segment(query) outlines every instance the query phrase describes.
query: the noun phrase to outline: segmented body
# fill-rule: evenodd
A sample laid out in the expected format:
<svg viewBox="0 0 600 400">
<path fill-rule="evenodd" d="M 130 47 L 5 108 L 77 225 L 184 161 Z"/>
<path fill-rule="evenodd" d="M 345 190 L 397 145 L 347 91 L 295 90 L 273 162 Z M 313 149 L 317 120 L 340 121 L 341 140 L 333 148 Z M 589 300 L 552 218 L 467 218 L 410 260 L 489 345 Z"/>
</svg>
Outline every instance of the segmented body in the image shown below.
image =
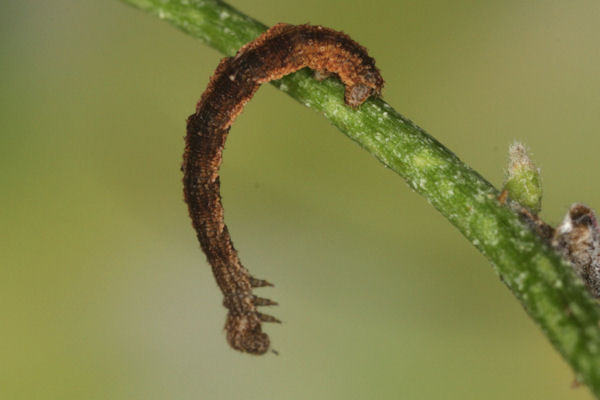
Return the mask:
<svg viewBox="0 0 600 400">
<path fill-rule="evenodd" d="M 221 201 L 219 173 L 225 140 L 234 120 L 262 83 L 277 79 L 305 67 L 326 74 L 337 74 L 345 86 L 345 103 L 356 108 L 370 96 L 380 94 L 383 81 L 374 63 L 364 48 L 342 33 L 320 26 L 277 24 L 253 41 L 242 47 L 234 57 L 222 59 L 198 103 L 195 112 L 187 120 L 186 146 L 182 168 L 185 200 L 201 246 L 211 266 L 218 285 L 224 294 L 224 304 L 228 311 L 226 329 L 228 342 L 235 349 L 254 354 L 264 354 L 270 347 L 269 337 L 262 331 L 261 322 L 277 322 L 276 318 L 257 312 L 257 306 L 277 304 L 272 301 L 254 296 L 252 289 L 256 287 L 269 286 L 268 282 L 253 278 L 241 264 L 224 221 L 224 213 Z"/>
</svg>

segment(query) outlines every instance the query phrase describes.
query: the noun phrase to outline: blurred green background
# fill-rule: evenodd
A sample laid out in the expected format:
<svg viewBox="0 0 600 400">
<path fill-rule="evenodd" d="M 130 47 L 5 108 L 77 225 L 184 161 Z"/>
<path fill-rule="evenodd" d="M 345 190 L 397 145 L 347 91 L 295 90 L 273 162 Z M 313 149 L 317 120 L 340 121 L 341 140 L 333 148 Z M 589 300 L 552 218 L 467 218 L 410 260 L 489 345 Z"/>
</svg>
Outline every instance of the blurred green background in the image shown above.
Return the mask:
<svg viewBox="0 0 600 400">
<path fill-rule="evenodd" d="M 226 149 L 222 177 L 226 218 L 245 265 L 256 275 L 278 285 L 258 292 L 282 304 L 271 312 L 285 324 L 266 327 L 280 356 L 252 357 L 229 349 L 222 330 L 225 314 L 219 291 L 197 243 L 182 198 L 180 165 L 185 122 L 222 55 L 155 18 L 116 1 L 28 0 L 0 4 L 0 126 L 0 399 L 478 399 L 590 399 L 587 388 L 571 388 L 573 374 L 494 273 L 489 263 L 421 197 L 315 113 L 269 86 L 262 88 L 233 127 Z M 600 82 L 600 3 L 593 1 L 339 1 L 305 0 L 298 2 L 235 0 L 231 4 L 268 25 L 280 22 L 321 24 L 345 31 L 370 50 L 387 81 L 383 96 L 395 108 L 434 135 L 497 186 L 502 183 L 507 147 L 516 138 L 529 145 L 545 179 L 544 218 L 556 224 L 572 201 L 580 201 L 599 208 L 598 169 Z"/>
</svg>

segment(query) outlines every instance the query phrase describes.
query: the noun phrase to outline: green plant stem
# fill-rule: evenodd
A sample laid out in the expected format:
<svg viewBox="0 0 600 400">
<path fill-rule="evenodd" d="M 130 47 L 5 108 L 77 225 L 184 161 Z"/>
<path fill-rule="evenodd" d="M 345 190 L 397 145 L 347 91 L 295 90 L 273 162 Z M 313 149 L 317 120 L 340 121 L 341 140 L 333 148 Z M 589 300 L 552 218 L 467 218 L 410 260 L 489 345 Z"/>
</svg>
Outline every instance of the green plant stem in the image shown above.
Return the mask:
<svg viewBox="0 0 600 400">
<path fill-rule="evenodd" d="M 600 397 L 600 309 L 568 265 L 521 222 L 515 213 L 498 202 L 499 191 L 440 143 L 410 121 L 402 116 L 381 99 L 370 99 L 355 111 L 343 104 L 343 86 L 334 78 L 318 83 L 307 70 L 303 70 L 272 83 L 300 102 L 320 112 L 344 133 L 388 167 L 404 178 L 411 187 L 422 195 L 491 261 L 496 272 L 519 300 L 527 312 L 540 326 L 546 336 L 572 367 L 578 380 L 587 384 L 596 395 Z M 233 55 L 239 47 L 261 34 L 267 27 L 226 4 L 216 0 L 122 0 L 128 3 L 151 12 L 227 55 Z"/>
</svg>

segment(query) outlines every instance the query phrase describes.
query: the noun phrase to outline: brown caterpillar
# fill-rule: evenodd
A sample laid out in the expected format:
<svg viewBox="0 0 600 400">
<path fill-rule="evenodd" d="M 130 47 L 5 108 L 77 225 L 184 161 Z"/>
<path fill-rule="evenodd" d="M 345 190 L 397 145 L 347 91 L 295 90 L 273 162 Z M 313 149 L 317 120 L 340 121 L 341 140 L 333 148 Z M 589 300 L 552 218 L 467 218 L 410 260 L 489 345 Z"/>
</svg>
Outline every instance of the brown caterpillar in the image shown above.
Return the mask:
<svg viewBox="0 0 600 400">
<path fill-rule="evenodd" d="M 252 289 L 256 287 L 273 286 L 267 281 L 256 279 L 243 267 L 234 248 L 224 219 L 220 193 L 219 168 L 222 161 L 222 153 L 227 134 L 234 120 L 262 83 L 277 79 L 305 67 L 309 67 L 322 75 L 337 74 L 345 86 L 345 103 L 356 108 L 372 95 L 380 95 L 383 81 L 373 59 L 369 57 L 365 49 L 344 34 L 321 26 L 301 25 L 297 26 L 281 23 L 272 27 L 258 38 L 242 47 L 235 56 L 222 59 L 197 105 L 196 110 L 187 120 L 186 145 L 182 169 L 184 174 L 184 195 L 197 236 L 211 266 L 217 282 L 224 295 L 224 306 L 229 310 L 225 327 L 229 344 L 237 350 L 254 354 L 263 354 L 269 349 L 270 341 L 266 333 L 262 332 L 261 322 L 279 322 L 276 318 L 257 312 L 257 306 L 277 304 L 270 300 L 253 296 Z"/>
</svg>

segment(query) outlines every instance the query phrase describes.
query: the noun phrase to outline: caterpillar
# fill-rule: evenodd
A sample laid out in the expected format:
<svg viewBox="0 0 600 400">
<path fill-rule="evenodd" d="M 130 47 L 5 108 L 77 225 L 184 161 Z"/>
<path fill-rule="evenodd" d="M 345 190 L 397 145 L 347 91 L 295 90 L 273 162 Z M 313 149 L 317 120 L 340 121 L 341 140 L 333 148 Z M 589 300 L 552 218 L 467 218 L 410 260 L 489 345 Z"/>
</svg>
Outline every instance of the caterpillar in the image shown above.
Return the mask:
<svg viewBox="0 0 600 400">
<path fill-rule="evenodd" d="M 242 47 L 234 57 L 227 57 L 221 60 L 206 89 L 197 104 L 195 113 L 188 117 L 182 168 L 183 174 L 184 196 L 197 237 L 211 267 L 218 285 L 224 296 L 223 304 L 228 310 L 225 327 L 228 344 L 234 349 L 251 354 L 264 354 L 270 349 L 270 338 L 262 330 L 261 322 L 280 322 L 276 318 L 258 311 L 257 307 L 278 304 L 271 300 L 255 296 L 252 289 L 273 285 L 265 280 L 254 278 L 243 266 L 234 247 L 227 227 L 224 221 L 224 210 L 221 202 L 219 170 L 225 141 L 231 125 L 261 84 L 274 80 L 306 67 L 315 71 L 318 79 L 336 73 L 345 86 L 344 100 L 347 105 L 356 108 L 371 96 L 380 96 L 384 82 L 372 58 L 368 56 L 366 49 L 341 32 L 320 26 L 304 25 L 293 25 L 281 23 L 272 27 L 260 36 Z"/>
</svg>

